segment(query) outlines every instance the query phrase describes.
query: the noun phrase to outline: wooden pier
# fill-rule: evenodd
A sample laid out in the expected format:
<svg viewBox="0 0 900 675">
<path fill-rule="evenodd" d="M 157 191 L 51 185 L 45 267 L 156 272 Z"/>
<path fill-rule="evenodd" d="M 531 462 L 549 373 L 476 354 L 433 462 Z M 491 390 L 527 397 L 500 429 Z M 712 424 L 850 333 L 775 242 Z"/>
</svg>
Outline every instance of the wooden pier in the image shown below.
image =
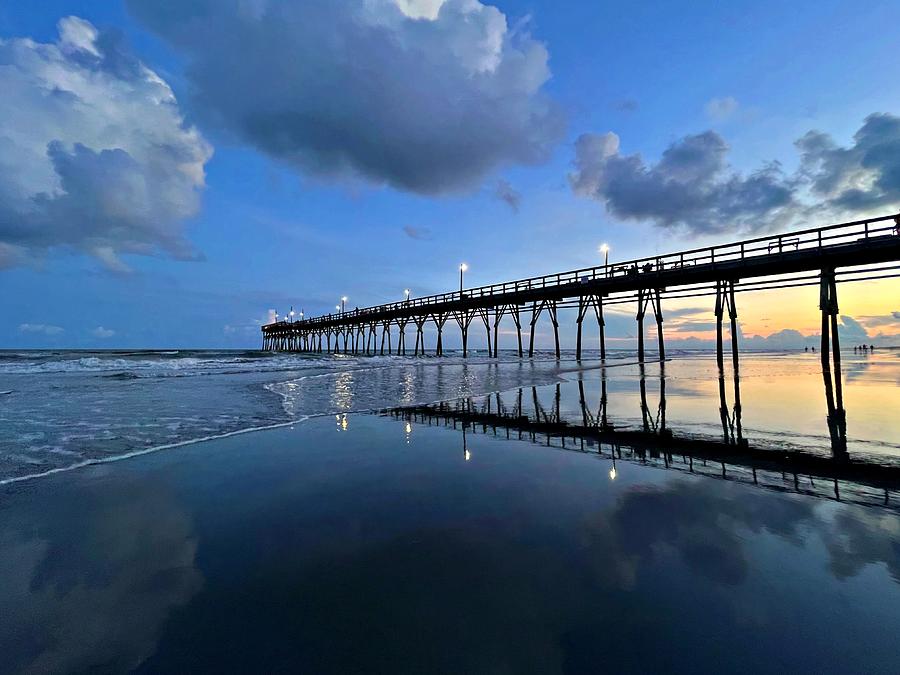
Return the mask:
<svg viewBox="0 0 900 675">
<path fill-rule="evenodd" d="M 605 360 L 604 306 L 634 302 L 636 309 L 638 361 L 645 361 L 644 321 L 649 309 L 657 329 L 657 359 L 665 361 L 663 300 L 713 295 L 716 321 L 717 360 L 721 371 L 724 364 L 723 321 L 729 317 L 734 378 L 738 378 L 737 292 L 818 284 L 822 325 L 820 352 L 825 382 L 829 425 L 838 448 L 846 435 L 841 386 L 837 283 L 897 276 L 900 257 L 900 213 L 887 216 L 744 240 L 732 243 L 466 289 L 299 320 L 286 319 L 262 326 L 263 350 L 303 352 L 339 352 L 360 355 L 408 354 L 407 329 L 416 329 L 412 355 L 426 354 L 425 326 L 432 323 L 437 331 L 434 355 L 443 355 L 443 333 L 448 320 L 457 324 L 462 338 L 462 356 L 467 356 L 472 322 L 483 324 L 488 355 L 499 356 L 499 325 L 508 316 L 516 327 L 518 357 L 534 356 L 536 325 L 544 315 L 552 324 L 556 358 L 560 358 L 559 309 L 576 308 L 576 358 L 582 358 L 582 323 L 592 314 L 598 325 L 600 358 Z M 527 350 L 523 341 L 523 322 L 528 332 Z"/>
</svg>

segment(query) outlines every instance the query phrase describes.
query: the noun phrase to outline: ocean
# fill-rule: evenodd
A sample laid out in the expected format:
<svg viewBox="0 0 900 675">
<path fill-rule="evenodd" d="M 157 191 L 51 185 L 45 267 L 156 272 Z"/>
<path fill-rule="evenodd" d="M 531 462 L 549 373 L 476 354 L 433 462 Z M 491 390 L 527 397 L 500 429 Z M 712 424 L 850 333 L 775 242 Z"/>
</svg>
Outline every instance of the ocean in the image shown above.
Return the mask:
<svg viewBox="0 0 900 675">
<path fill-rule="evenodd" d="M 589 351 L 580 363 L 568 352 L 558 362 L 550 352 L 538 352 L 534 359 L 519 360 L 511 351 L 494 360 L 481 353 L 417 358 L 390 356 L 307 355 L 224 350 L 64 351 L 0 351 L 0 484 L 16 481 L 223 436 L 301 422 L 316 416 L 366 412 L 511 390 L 581 378 L 589 392 L 598 388 L 603 371 L 608 385 L 610 418 L 618 425 L 633 426 L 641 423 L 641 388 L 657 401 L 661 383 L 668 401 L 665 407 L 670 425 L 684 434 L 715 438 L 721 432 L 716 364 L 710 353 L 673 352 L 662 373 L 654 361 L 640 369 L 632 351 L 613 351 L 602 371 L 596 354 Z M 751 442 L 775 448 L 800 448 L 827 452 L 828 442 L 820 365 L 816 354 L 774 352 L 742 354 L 741 379 L 745 434 Z M 844 383 L 851 451 L 889 462 L 900 458 L 900 421 L 883 407 L 895 407 L 900 379 L 900 352 L 886 350 L 864 355 L 844 354 Z M 734 398 L 730 372 L 726 374 L 728 399 Z"/>
</svg>

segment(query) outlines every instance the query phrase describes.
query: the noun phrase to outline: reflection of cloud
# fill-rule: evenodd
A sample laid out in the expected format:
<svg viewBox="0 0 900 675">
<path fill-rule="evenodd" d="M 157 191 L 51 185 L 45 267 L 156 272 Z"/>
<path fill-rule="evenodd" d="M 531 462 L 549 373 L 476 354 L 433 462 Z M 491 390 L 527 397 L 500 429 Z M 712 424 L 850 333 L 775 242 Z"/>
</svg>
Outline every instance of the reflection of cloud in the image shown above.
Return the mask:
<svg viewBox="0 0 900 675">
<path fill-rule="evenodd" d="M 832 572 L 839 579 L 855 576 L 868 564 L 884 563 L 895 582 L 900 583 L 900 522 L 895 514 L 875 511 L 847 511 L 838 512 L 832 523 L 831 536 L 822 537 L 830 555 Z"/>
<path fill-rule="evenodd" d="M 145 494 L 136 494 L 134 486 L 112 497 L 104 493 L 102 505 L 87 499 L 86 523 L 72 528 L 73 519 L 42 518 L 38 525 L 28 517 L 0 532 L 0 565 L 5 572 L 0 579 L 0 607 L 5 618 L 0 624 L 0 645 L 4 646 L 4 662 L 14 670 L 33 673 L 80 672 L 102 665 L 103 670 L 122 671 L 134 669 L 154 653 L 160 629 L 172 608 L 186 603 L 199 589 L 203 578 L 193 566 L 197 547 L 188 518 L 164 497 L 148 488 Z"/>
<path fill-rule="evenodd" d="M 591 532 L 591 547 L 603 561 L 603 569 L 613 573 L 614 583 L 629 586 L 637 576 L 641 566 L 652 564 L 667 554 L 674 554 L 697 573 L 713 581 L 728 585 L 736 585 L 744 582 L 749 570 L 744 548 L 747 533 L 767 532 L 798 546 L 803 545 L 813 534 L 821 540 L 829 553 L 831 573 L 839 580 L 855 576 L 867 565 L 883 563 L 894 580 L 900 584 L 900 522 L 894 513 L 855 507 L 841 508 L 832 518 L 831 511 L 818 510 L 816 501 L 775 497 L 770 494 L 732 490 L 733 486 L 700 485 L 690 481 L 676 480 L 661 487 L 632 488 L 622 496 L 612 512 L 602 514 L 588 525 Z"/>
<path fill-rule="evenodd" d="M 797 529 L 800 524 L 813 518 L 812 505 L 808 502 L 773 499 L 771 495 L 746 493 L 740 495 L 740 499 L 727 499 L 717 490 L 710 490 L 687 481 L 673 481 L 665 489 L 649 488 L 627 491 L 609 517 L 611 530 L 623 556 L 638 562 L 649 562 L 667 549 L 679 555 L 688 566 L 709 579 L 731 585 L 742 583 L 748 572 L 739 530 L 744 529 L 754 532 L 767 531 L 793 541 L 799 541 Z"/>
</svg>

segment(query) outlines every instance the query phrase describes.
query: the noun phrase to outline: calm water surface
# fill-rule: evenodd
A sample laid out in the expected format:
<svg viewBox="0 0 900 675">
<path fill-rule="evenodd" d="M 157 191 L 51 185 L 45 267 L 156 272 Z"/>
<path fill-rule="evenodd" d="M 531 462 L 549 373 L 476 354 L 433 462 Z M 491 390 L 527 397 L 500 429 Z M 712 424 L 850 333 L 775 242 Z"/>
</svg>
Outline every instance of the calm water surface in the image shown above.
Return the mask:
<svg viewBox="0 0 900 675">
<path fill-rule="evenodd" d="M 160 671 L 458 673 L 572 673 L 614 671 L 877 673 L 898 671 L 896 636 L 900 627 L 900 520 L 892 508 L 854 506 L 620 461 L 613 481 L 608 459 L 480 434 L 467 436 L 465 454 L 461 432 L 362 414 L 343 418 L 320 418 L 295 427 L 239 436 L 8 487 L 0 502 L 0 613 L 0 662 L 8 672 Z"/>
</svg>

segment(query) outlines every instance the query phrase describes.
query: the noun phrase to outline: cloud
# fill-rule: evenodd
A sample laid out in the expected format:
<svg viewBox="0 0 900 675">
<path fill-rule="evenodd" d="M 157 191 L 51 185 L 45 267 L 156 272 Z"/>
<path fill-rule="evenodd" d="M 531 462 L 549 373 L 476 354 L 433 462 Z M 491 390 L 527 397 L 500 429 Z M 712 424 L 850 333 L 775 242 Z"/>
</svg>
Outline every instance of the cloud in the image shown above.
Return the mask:
<svg viewBox="0 0 900 675">
<path fill-rule="evenodd" d="M 19 333 L 41 333 L 49 336 L 53 335 L 57 335 L 65 331 L 63 328 L 55 325 L 39 324 L 23 323 L 18 326 Z"/>
<path fill-rule="evenodd" d="M 725 160 L 729 149 L 724 139 L 715 131 L 686 136 L 671 144 L 656 163 L 647 163 L 639 154 L 621 155 L 619 138 L 615 133 L 581 135 L 575 142 L 574 170 L 568 177 L 574 193 L 600 201 L 611 215 L 623 220 L 647 221 L 664 228 L 678 228 L 690 234 L 772 230 L 811 216 L 840 218 L 850 214 L 861 217 L 900 207 L 900 117 L 882 112 L 867 116 L 848 147 L 840 147 L 828 134 L 810 130 L 794 144 L 800 154 L 800 168 L 791 176 L 786 175 L 778 162 L 768 162 L 747 176 L 729 168 Z"/>
<path fill-rule="evenodd" d="M 864 316 L 859 316 L 859 322 L 868 328 L 876 328 L 886 326 L 892 326 L 896 324 L 900 324 L 900 311 L 894 311 L 886 315 Z"/>
<path fill-rule="evenodd" d="M 128 7 L 137 18 L 169 42 L 184 58 L 198 116 L 210 125 L 308 175 L 329 179 L 355 178 L 421 194 L 438 194 L 470 188 L 499 166 L 542 162 L 565 130 L 560 110 L 541 91 L 550 76 L 547 48 L 531 37 L 523 23 L 510 26 L 500 9 L 472 0 L 348 0 L 340 2 L 248 2 L 244 0 L 128 0 Z"/>
<path fill-rule="evenodd" d="M 639 104 L 637 100 L 629 98 L 615 102 L 613 105 L 614 109 L 622 112 L 631 113 L 637 111 L 639 107 Z"/>
<path fill-rule="evenodd" d="M 427 227 L 407 226 L 402 227 L 404 233 L 409 237 L 416 240 L 430 240 L 432 237 L 432 231 Z"/>
<path fill-rule="evenodd" d="M 776 163 L 770 163 L 746 177 L 728 168 L 725 159 L 728 148 L 723 138 L 713 130 L 685 137 L 669 146 L 657 163 L 647 165 L 640 155 L 624 155 L 620 153 L 619 137 L 615 134 L 584 134 L 576 140 L 575 172 L 568 177 L 574 193 L 602 201 L 611 214 L 624 220 L 648 220 L 661 227 L 681 227 L 695 233 L 725 232 L 737 228 L 756 230 L 773 227 L 790 213 L 795 201 L 794 188 Z"/>
<path fill-rule="evenodd" d="M 106 339 L 111 337 L 115 335 L 115 331 L 110 329 L 105 328 L 102 326 L 98 326 L 91 331 L 91 335 L 97 338 L 102 339 Z"/>
<path fill-rule="evenodd" d="M 729 96 L 721 98 L 714 98 L 707 102 L 704 109 L 708 117 L 713 121 L 720 122 L 729 118 L 737 111 L 739 104 L 735 98 Z"/>
<path fill-rule="evenodd" d="M 68 17 L 58 22 L 59 40 L 45 45 L 25 38 L 0 39 L 0 117 L 4 125 L 0 137 L 0 266 L 11 266 L 44 256 L 51 249 L 61 247 L 95 256 L 103 265 L 118 272 L 127 269 L 118 256 L 123 253 L 148 255 L 162 253 L 183 260 L 195 256 L 183 232 L 183 222 L 197 212 L 204 181 L 204 164 L 211 155 L 210 147 L 195 129 L 186 126 L 169 85 L 132 55 L 117 34 L 100 32 L 84 19 Z"/>
<path fill-rule="evenodd" d="M 801 155 L 801 171 L 811 184 L 811 193 L 834 210 L 844 212 L 862 212 L 900 205 L 900 117 L 885 113 L 870 114 L 853 137 L 853 143 L 847 147 L 838 146 L 830 135 L 817 131 L 810 131 L 797 141 L 796 145 Z"/>
<path fill-rule="evenodd" d="M 497 181 L 494 193 L 495 197 L 506 203 L 510 207 L 514 213 L 518 213 L 520 209 L 522 197 L 521 193 L 514 189 L 512 185 L 506 180 L 501 178 Z"/>
</svg>

